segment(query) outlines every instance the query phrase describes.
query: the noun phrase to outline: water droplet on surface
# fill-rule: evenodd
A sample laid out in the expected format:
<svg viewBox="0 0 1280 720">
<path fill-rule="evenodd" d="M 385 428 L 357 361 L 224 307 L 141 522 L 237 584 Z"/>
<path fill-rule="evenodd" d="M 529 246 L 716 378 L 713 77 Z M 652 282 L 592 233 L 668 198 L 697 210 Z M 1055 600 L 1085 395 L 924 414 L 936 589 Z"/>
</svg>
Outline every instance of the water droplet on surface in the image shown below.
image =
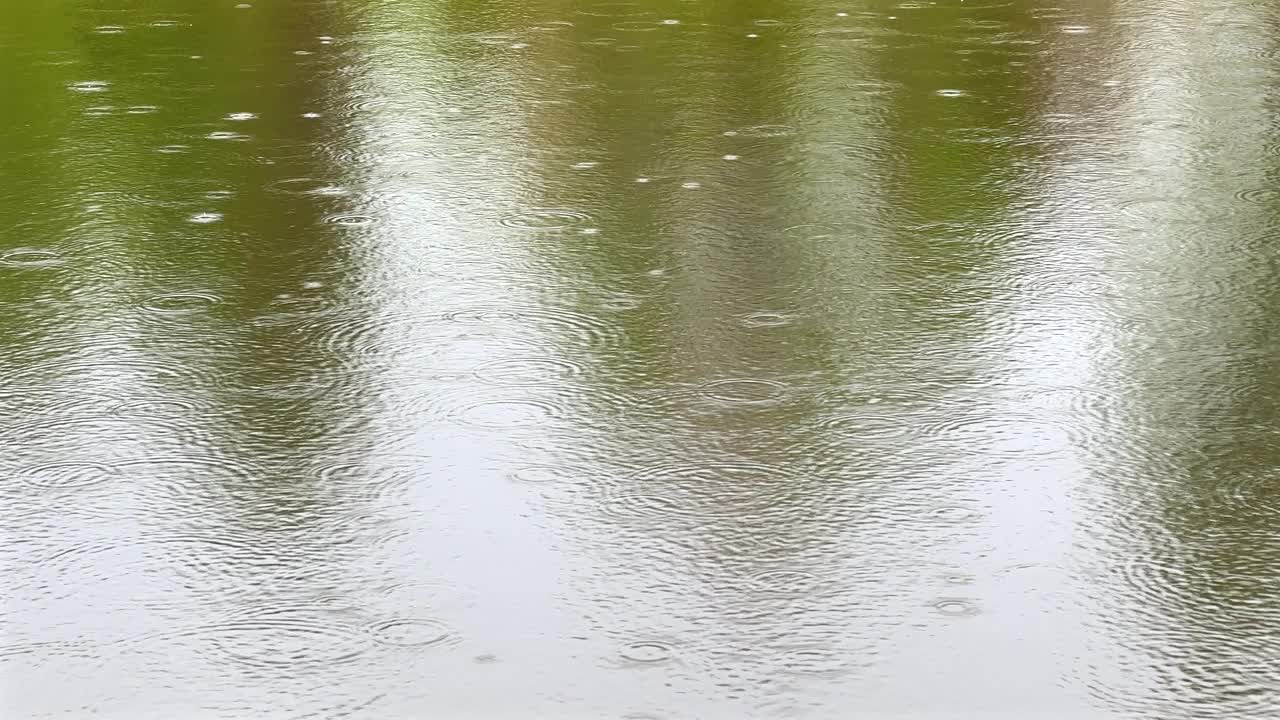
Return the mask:
<svg viewBox="0 0 1280 720">
<path fill-rule="evenodd" d="M 368 216 L 355 214 L 342 214 L 325 217 L 324 222 L 328 224 L 333 224 L 351 227 L 362 226 L 368 225 L 373 223 L 374 219 Z"/>
<path fill-rule="evenodd" d="M 565 479 L 563 471 L 553 466 L 527 466 L 512 471 L 509 476 L 511 480 L 521 483 L 538 484 L 561 482 Z"/>
<path fill-rule="evenodd" d="M 665 644 L 651 641 L 634 643 L 624 647 L 620 653 L 623 659 L 634 663 L 647 664 L 655 664 L 670 661 L 673 657 L 673 649 Z"/>
<path fill-rule="evenodd" d="M 975 519 L 979 514 L 972 509 L 960 506 L 941 506 L 933 509 L 929 511 L 929 516 L 941 520 L 951 522 L 961 522 Z"/>
<path fill-rule="evenodd" d="M 73 91 L 85 93 L 94 93 L 103 92 L 110 88 L 110 83 L 103 81 L 80 81 L 67 86 Z"/>
<path fill-rule="evenodd" d="M 953 598 L 941 600 L 933 604 L 933 608 L 940 614 L 951 617 L 962 617 L 975 615 L 979 613 L 977 606 L 971 601 L 963 599 Z"/>
<path fill-rule="evenodd" d="M 272 182 L 265 187 L 269 191 L 289 195 L 335 197 L 343 196 L 349 194 L 350 190 L 345 187 L 310 178 L 291 178 Z"/>
<path fill-rule="evenodd" d="M 383 645 L 402 648 L 425 647 L 441 644 L 450 639 L 450 631 L 444 624 L 434 620 L 413 618 L 398 618 L 371 625 L 370 630 L 376 642 Z"/>
<path fill-rule="evenodd" d="M 763 313 L 755 313 L 746 316 L 741 319 L 741 324 L 747 327 L 759 328 L 783 327 L 793 323 L 792 317 L 779 313 L 761 312 Z"/>
<path fill-rule="evenodd" d="M 146 309 L 156 313 L 170 315 L 184 315 L 203 311 L 219 303 L 221 299 L 216 295 L 194 292 L 176 292 L 154 296 L 148 299 L 142 306 Z"/>
</svg>

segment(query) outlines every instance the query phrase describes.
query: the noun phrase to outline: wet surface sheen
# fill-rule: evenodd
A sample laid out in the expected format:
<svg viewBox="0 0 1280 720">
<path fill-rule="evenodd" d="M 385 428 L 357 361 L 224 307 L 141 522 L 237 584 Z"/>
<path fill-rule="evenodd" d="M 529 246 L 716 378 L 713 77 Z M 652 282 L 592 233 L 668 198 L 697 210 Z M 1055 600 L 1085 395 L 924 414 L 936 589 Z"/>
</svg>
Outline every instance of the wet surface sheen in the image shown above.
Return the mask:
<svg viewBox="0 0 1280 720">
<path fill-rule="evenodd" d="M 1273 719 L 1280 716 L 1280 123 L 1280 12 L 1266 0 L 868 2 L 326 0 L 0 2 L 0 479 L 5 577 L 0 624 L 0 715 L 6 718 L 370 718 L 872 718 Z"/>
</svg>

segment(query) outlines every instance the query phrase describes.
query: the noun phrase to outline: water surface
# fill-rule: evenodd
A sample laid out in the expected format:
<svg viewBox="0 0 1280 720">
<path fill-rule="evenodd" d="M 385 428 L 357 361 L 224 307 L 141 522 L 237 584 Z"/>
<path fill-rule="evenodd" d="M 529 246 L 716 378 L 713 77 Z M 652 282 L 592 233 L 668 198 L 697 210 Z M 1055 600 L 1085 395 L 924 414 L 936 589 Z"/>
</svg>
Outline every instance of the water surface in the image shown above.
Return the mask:
<svg viewBox="0 0 1280 720">
<path fill-rule="evenodd" d="M 1280 12 L 1266 0 L 832 2 L 337 0 L 65 0 L 0 6 L 0 467 L 5 575 L 0 633 L 0 714 L 7 718 L 569 718 L 1256 719 L 1280 717 L 1280 295 Z"/>
</svg>

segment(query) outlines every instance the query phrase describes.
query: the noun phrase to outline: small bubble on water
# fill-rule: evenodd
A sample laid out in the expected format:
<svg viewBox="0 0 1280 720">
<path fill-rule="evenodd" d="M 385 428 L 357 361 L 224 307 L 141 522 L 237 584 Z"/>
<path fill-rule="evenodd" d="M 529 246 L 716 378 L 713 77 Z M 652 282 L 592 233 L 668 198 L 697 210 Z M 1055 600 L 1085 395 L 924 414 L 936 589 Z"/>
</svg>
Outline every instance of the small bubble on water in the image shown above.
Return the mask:
<svg viewBox="0 0 1280 720">
<path fill-rule="evenodd" d="M 725 136 L 736 136 L 739 134 L 737 130 L 728 130 L 721 133 Z"/>
<path fill-rule="evenodd" d="M 681 187 L 685 189 L 698 189 L 702 187 L 701 182 L 692 181 L 682 183 Z"/>
<path fill-rule="evenodd" d="M 935 92 L 936 95 L 943 97 L 951 98 L 960 97 L 966 95 L 964 91 L 956 89 L 940 89 Z"/>
<path fill-rule="evenodd" d="M 125 28 L 121 26 L 111 25 L 105 25 L 95 28 L 95 32 L 99 34 L 120 34 L 125 32 Z"/>
<path fill-rule="evenodd" d="M 330 42 L 335 39 L 331 36 L 317 36 L 317 40 L 324 42 Z"/>
<path fill-rule="evenodd" d="M 514 43 L 509 46 L 512 49 L 524 49 L 530 46 L 526 43 Z"/>
<path fill-rule="evenodd" d="M 635 178 L 635 182 L 642 184 L 648 183 L 652 180 L 649 178 L 644 176 Z"/>
<path fill-rule="evenodd" d="M 837 12 L 836 15 L 838 17 L 847 17 L 849 13 L 845 12 Z"/>
<path fill-rule="evenodd" d="M 304 50 L 297 50 L 292 53 L 297 56 L 307 56 L 313 54 L 312 52 Z"/>
<path fill-rule="evenodd" d="M 207 212 L 205 213 L 199 213 L 188 218 L 188 222 L 199 224 L 209 224 L 219 222 L 224 216 L 219 213 Z"/>
<path fill-rule="evenodd" d="M 680 24 L 680 21 L 676 19 L 666 19 L 662 21 L 662 25 L 676 25 Z"/>
<path fill-rule="evenodd" d="M 226 116 L 226 119 L 232 121 L 244 121 L 256 119 L 257 117 L 256 113 L 246 112 L 235 112 Z"/>
<path fill-rule="evenodd" d="M 756 33 L 749 33 L 745 35 L 748 38 L 757 38 L 760 36 Z M 725 133 L 728 134 L 730 133 Z"/>
<path fill-rule="evenodd" d="M 1089 26 L 1081 25 L 1066 25 L 1061 28 L 1061 32 L 1068 34 L 1083 34 L 1088 33 L 1092 30 Z"/>
<path fill-rule="evenodd" d="M 104 92 L 110 87 L 110 83 L 103 81 L 80 81 L 67 86 L 72 90 L 78 92 L 90 93 L 95 92 Z"/>
<path fill-rule="evenodd" d="M 580 234 L 587 235 L 596 235 L 600 233 L 599 228 L 584 228 L 579 231 Z"/>
<path fill-rule="evenodd" d="M 729 161 L 733 161 L 738 160 L 740 156 L 733 154 L 727 154 L 723 156 L 722 155 L 722 159 Z"/>
<path fill-rule="evenodd" d="M 301 117 L 309 119 L 315 119 L 321 117 L 320 113 L 312 112 L 302 113 Z"/>
<path fill-rule="evenodd" d="M 322 288 L 325 285 L 319 281 L 305 281 L 301 284 L 301 288 L 310 290 Z"/>
<path fill-rule="evenodd" d="M 579 162 L 572 165 L 572 169 L 589 169 L 597 167 L 600 163 L 592 161 L 588 161 L 586 162 Z"/>
<path fill-rule="evenodd" d="M 252 8 L 252 5 L 248 3 L 240 3 L 235 6 L 236 9 L 248 9 Z"/>
</svg>

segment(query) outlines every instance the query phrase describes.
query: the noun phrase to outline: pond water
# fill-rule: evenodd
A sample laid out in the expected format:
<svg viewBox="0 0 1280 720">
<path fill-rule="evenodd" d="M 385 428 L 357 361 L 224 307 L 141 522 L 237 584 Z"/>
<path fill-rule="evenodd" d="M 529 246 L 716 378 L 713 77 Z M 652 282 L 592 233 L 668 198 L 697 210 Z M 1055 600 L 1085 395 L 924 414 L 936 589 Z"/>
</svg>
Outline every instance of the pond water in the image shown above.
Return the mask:
<svg viewBox="0 0 1280 720">
<path fill-rule="evenodd" d="M 0 6 L 0 510 L 4 518 L 0 712 L 5 718 L 547 718 L 1251 719 L 1280 717 L 1280 8 L 1266 0 L 967 1 L 455 0 L 65 0 Z"/>
</svg>

